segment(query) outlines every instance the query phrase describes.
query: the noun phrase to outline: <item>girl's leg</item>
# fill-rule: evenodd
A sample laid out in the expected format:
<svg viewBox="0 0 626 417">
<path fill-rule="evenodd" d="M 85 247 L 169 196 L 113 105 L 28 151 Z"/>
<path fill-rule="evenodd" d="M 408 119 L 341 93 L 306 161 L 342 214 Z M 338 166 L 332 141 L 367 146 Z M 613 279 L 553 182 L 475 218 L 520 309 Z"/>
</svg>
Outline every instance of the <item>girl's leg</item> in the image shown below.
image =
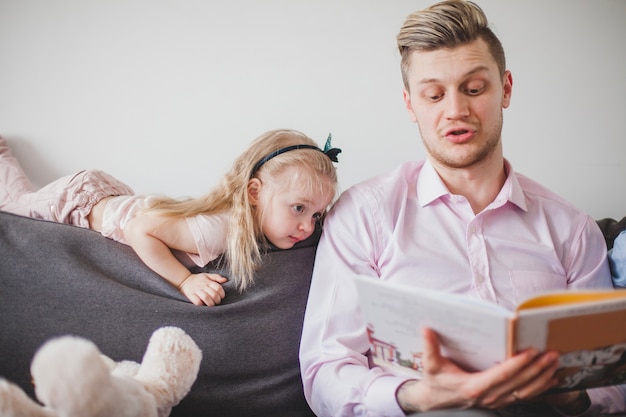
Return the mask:
<svg viewBox="0 0 626 417">
<path fill-rule="evenodd" d="M 26 175 L 21 166 L 11 151 L 5 139 L 0 136 L 0 210 L 2 205 L 7 202 L 14 202 L 22 195 L 33 191 L 33 185 Z"/>
<path fill-rule="evenodd" d="M 61 178 L 34 192 L 23 194 L 16 201 L 4 203 L 0 203 L 0 209 L 24 216 L 71 224 L 86 228 L 90 228 L 88 216 L 91 210 L 102 199 L 110 196 L 127 195 L 135 194 L 132 189 L 108 174 L 97 170 L 86 170 L 73 175 Z"/>
</svg>

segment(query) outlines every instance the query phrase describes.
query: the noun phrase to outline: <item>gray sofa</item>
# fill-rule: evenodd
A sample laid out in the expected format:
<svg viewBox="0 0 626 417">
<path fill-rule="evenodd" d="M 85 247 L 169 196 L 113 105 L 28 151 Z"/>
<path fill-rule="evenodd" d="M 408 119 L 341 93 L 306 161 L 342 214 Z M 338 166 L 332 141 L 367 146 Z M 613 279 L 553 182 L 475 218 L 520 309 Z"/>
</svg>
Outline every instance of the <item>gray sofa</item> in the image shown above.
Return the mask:
<svg viewBox="0 0 626 417">
<path fill-rule="evenodd" d="M 172 417 L 221 416 L 244 417 L 248 416 L 303 417 L 313 416 L 304 398 L 299 373 L 298 351 L 303 317 L 317 241 L 319 233 L 291 250 L 269 252 L 253 286 L 247 293 L 240 294 L 226 283 L 226 298 L 219 308 L 198 307 L 191 304 L 176 290 L 146 267 L 131 248 L 103 237 L 99 233 L 77 227 L 31 219 L 0 212 L 0 376 L 18 384 L 30 395 L 34 395 L 29 369 L 33 353 L 46 339 L 63 334 L 79 335 L 94 341 L 103 353 L 116 360 L 141 360 L 150 336 L 158 327 L 169 325 L 178 326 L 187 332 L 204 352 L 198 378 L 191 391 L 172 412 Z M 205 268 L 211 271 L 220 270 L 210 265 Z"/>
<path fill-rule="evenodd" d="M 31 219 L 0 212 L 0 376 L 18 384 L 33 397 L 29 367 L 34 352 L 46 339 L 63 334 L 75 334 L 93 340 L 105 354 L 116 360 L 140 361 L 150 336 L 157 327 L 172 325 L 180 327 L 192 336 L 204 353 L 197 381 L 191 391 L 172 412 L 173 417 L 217 416 L 224 417 L 268 416 L 277 417 L 309 417 L 313 415 L 304 398 L 299 374 L 298 351 L 303 317 L 319 231 L 308 240 L 287 251 L 271 251 L 265 255 L 264 267 L 257 273 L 255 286 L 241 295 L 229 285 L 225 285 L 227 296 L 222 305 L 216 308 L 197 307 L 191 304 L 176 290 L 146 267 L 129 247 L 105 238 L 96 232 L 67 225 Z M 598 222 L 611 248 L 614 237 L 626 227 L 626 220 L 605 219 Z M 220 271 L 212 264 L 203 269 L 209 271 Z"/>
</svg>

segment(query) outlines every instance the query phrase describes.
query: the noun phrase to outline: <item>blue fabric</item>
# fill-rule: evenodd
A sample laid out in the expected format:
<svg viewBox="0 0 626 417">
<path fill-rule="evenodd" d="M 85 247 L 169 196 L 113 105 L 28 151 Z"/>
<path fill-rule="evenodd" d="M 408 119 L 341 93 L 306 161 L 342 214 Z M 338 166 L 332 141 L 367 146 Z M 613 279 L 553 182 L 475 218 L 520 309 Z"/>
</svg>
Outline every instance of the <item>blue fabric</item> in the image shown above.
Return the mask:
<svg viewBox="0 0 626 417">
<path fill-rule="evenodd" d="M 609 261 L 613 282 L 615 287 L 619 287 L 626 288 L 626 230 L 624 230 L 615 238 L 613 247 L 609 252 Z"/>
</svg>

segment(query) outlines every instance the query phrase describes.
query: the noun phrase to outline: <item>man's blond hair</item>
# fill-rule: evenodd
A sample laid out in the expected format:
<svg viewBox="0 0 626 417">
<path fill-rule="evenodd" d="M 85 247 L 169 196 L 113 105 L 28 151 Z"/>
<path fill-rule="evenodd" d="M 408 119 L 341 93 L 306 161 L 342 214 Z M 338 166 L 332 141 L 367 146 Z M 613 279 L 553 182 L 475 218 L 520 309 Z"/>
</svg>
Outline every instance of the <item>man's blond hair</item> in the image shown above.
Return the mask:
<svg viewBox="0 0 626 417">
<path fill-rule="evenodd" d="M 408 75 L 410 64 L 410 56 L 413 51 L 431 51 L 444 48 L 449 49 L 470 43 L 478 39 L 484 40 L 487 44 L 490 52 L 497 64 L 501 75 L 504 75 L 506 68 L 505 55 L 501 42 L 489 27 L 487 17 L 481 8 L 471 1 L 457 0 L 447 0 L 433 5 L 425 9 L 411 13 L 406 19 L 397 37 L 397 43 L 401 57 L 401 68 L 404 85 L 408 89 Z"/>
</svg>

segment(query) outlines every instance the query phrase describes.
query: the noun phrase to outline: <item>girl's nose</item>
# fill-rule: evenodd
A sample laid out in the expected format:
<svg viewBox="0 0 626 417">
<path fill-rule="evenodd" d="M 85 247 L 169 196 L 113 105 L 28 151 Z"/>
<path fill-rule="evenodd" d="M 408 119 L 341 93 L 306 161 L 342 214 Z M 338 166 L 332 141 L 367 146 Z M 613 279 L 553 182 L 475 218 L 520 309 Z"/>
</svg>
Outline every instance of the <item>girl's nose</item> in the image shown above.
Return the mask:
<svg viewBox="0 0 626 417">
<path fill-rule="evenodd" d="M 308 220 L 310 221 L 302 221 L 299 226 L 300 230 L 306 233 L 310 233 L 314 230 L 315 224 L 315 220 L 313 219 Z"/>
</svg>

